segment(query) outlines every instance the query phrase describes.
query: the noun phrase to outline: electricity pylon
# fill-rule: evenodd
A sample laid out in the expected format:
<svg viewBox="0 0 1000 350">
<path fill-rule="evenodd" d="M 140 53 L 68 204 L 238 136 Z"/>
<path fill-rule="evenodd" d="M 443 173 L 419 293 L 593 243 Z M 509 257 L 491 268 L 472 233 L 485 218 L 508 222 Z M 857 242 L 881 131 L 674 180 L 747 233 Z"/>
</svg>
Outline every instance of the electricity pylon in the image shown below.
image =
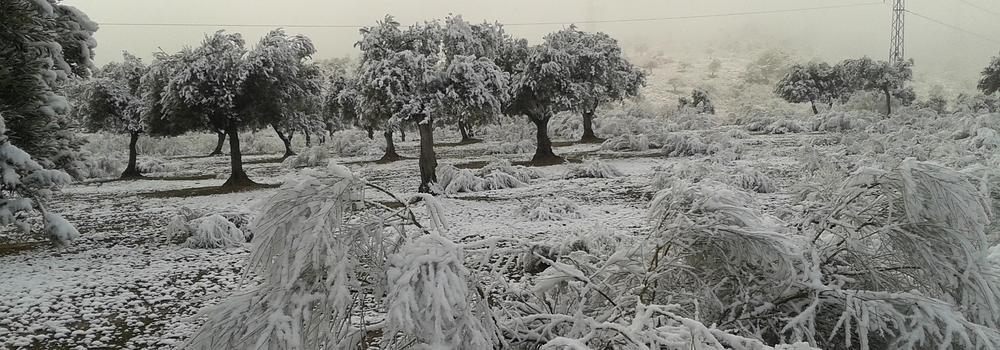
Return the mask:
<svg viewBox="0 0 1000 350">
<path fill-rule="evenodd" d="M 892 17 L 890 40 L 890 51 L 889 56 L 891 62 L 899 62 L 905 60 L 904 51 L 904 35 L 905 4 L 905 0 L 893 0 Z"/>
</svg>

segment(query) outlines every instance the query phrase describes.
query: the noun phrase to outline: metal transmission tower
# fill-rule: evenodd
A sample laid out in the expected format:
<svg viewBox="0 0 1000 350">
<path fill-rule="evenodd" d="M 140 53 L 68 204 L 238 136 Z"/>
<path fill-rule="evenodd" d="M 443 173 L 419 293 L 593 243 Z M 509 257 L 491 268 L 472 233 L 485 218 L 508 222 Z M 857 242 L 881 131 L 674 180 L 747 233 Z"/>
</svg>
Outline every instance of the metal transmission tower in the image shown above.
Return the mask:
<svg viewBox="0 0 1000 350">
<path fill-rule="evenodd" d="M 905 0 L 893 0 L 892 17 L 890 40 L 890 51 L 889 56 L 891 62 L 899 62 L 905 60 L 904 51 L 904 22 L 906 10 L 905 7 Z"/>
</svg>

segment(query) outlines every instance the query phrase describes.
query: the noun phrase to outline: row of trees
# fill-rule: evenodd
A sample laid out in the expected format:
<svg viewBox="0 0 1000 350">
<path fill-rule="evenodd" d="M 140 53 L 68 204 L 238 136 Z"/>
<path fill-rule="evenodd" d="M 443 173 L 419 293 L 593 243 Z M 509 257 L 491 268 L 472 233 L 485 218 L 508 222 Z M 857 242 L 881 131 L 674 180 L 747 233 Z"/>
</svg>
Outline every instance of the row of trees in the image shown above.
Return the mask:
<svg viewBox="0 0 1000 350">
<path fill-rule="evenodd" d="M 548 35 L 540 45 L 528 45 L 526 40 L 512 37 L 497 23 L 471 24 L 458 15 L 404 27 L 389 15 L 375 25 L 361 29 L 361 39 L 355 44 L 362 52 L 356 67 L 341 63 L 321 65 L 309 59 L 316 50 L 308 37 L 287 35 L 279 29 L 269 33 L 253 48 L 247 49 L 241 35 L 219 31 L 207 37 L 199 47 L 187 48 L 173 54 L 159 53 L 149 66 L 127 52 L 122 63 L 108 64 L 83 86 L 79 111 L 89 129 L 128 133 L 131 137 L 129 164 L 122 177 L 137 177 L 135 144 L 140 134 L 173 135 L 195 130 L 208 130 L 219 134 L 219 143 L 213 155 L 220 153 L 224 140 L 229 138 L 232 173 L 224 186 L 243 186 L 253 184 L 243 171 L 238 136 L 239 131 L 272 127 L 286 145 L 285 157 L 292 155 L 291 139 L 297 130 L 306 134 L 352 126 L 383 131 L 387 146 L 382 161 L 398 161 L 392 135 L 413 125 L 420 132 L 421 191 L 428 191 L 435 180 L 436 157 L 433 147 L 434 126 L 452 126 L 462 131 L 464 141 L 469 141 L 473 128 L 497 121 L 503 115 L 524 115 L 537 127 L 537 147 L 533 161 L 549 162 L 562 160 L 553 153 L 547 130 L 549 118 L 561 111 L 577 111 L 583 116 L 584 142 L 599 141 L 593 130 L 593 115 L 600 104 L 635 96 L 645 80 L 642 71 L 626 60 L 617 41 L 603 33 L 586 33 L 570 27 Z"/>
<path fill-rule="evenodd" d="M 906 105 L 915 101 L 915 92 L 906 83 L 912 79 L 912 60 L 891 63 L 883 61 L 877 61 L 865 57 L 858 59 L 849 59 L 832 66 L 824 62 L 813 62 L 793 65 L 787 74 L 776 84 L 775 93 L 786 101 L 794 103 L 810 103 L 814 113 L 819 114 L 817 103 L 832 105 L 838 101 L 843 102 L 856 92 L 863 91 L 879 92 L 885 97 L 887 116 L 892 110 L 892 99 L 896 98 Z"/>
</svg>

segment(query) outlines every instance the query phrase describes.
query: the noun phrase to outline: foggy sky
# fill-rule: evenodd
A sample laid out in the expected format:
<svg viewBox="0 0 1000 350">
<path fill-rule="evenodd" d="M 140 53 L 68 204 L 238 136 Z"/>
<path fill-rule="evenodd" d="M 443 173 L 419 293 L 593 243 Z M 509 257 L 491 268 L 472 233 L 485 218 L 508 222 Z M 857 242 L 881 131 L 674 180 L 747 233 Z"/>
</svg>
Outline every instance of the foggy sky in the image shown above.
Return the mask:
<svg viewBox="0 0 1000 350">
<path fill-rule="evenodd" d="M 392 14 L 403 24 L 442 18 L 450 13 L 463 15 L 469 21 L 495 20 L 504 23 L 531 22 L 570 22 L 591 19 L 597 20 L 680 16 L 798 8 L 871 2 L 864 0 L 504 0 L 499 1 L 457 0 L 406 1 L 400 0 L 287 0 L 277 1 L 241 0 L 65 0 L 66 4 L 78 7 L 99 23 L 108 23 L 299 24 L 372 25 L 386 14 Z M 580 25 L 584 29 L 608 32 L 627 45 L 644 42 L 654 47 L 663 47 L 669 57 L 675 51 L 715 50 L 724 51 L 735 42 L 769 43 L 804 57 L 832 60 L 865 55 L 884 60 L 888 55 L 889 3 L 872 6 L 808 12 L 647 22 L 611 23 Z M 916 59 L 918 74 L 929 72 L 958 79 L 973 79 L 1000 46 L 910 15 L 907 19 L 907 56 Z M 144 27 L 103 25 L 96 35 L 99 44 L 96 61 L 100 64 L 121 59 L 121 51 L 125 50 L 147 59 L 156 51 L 174 52 L 183 47 L 197 45 L 206 34 L 221 29 L 243 33 L 250 45 L 272 28 L 222 27 Z M 955 0 L 911 0 L 907 6 L 911 10 L 1000 40 L 1000 16 L 979 10 Z M 317 59 L 357 53 L 352 44 L 360 37 L 355 28 L 287 28 L 289 34 L 305 34 L 313 40 L 318 50 Z M 507 31 L 536 43 L 544 34 L 565 27 L 558 25 L 508 26 Z M 969 1 L 1000 12 L 1000 4 L 986 0 Z"/>
</svg>

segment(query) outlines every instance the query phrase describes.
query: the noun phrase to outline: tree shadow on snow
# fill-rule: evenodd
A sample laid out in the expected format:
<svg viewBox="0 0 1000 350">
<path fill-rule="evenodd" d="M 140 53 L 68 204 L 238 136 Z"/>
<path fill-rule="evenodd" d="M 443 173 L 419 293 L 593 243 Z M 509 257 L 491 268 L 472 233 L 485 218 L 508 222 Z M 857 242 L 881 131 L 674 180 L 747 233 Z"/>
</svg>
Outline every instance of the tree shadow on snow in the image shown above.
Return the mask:
<svg viewBox="0 0 1000 350">
<path fill-rule="evenodd" d="M 254 184 L 227 187 L 217 186 L 191 188 L 172 190 L 160 191 L 140 193 L 139 196 L 147 198 L 180 198 L 206 196 L 224 194 L 235 193 L 277 188 L 280 187 L 280 184 Z"/>
</svg>

